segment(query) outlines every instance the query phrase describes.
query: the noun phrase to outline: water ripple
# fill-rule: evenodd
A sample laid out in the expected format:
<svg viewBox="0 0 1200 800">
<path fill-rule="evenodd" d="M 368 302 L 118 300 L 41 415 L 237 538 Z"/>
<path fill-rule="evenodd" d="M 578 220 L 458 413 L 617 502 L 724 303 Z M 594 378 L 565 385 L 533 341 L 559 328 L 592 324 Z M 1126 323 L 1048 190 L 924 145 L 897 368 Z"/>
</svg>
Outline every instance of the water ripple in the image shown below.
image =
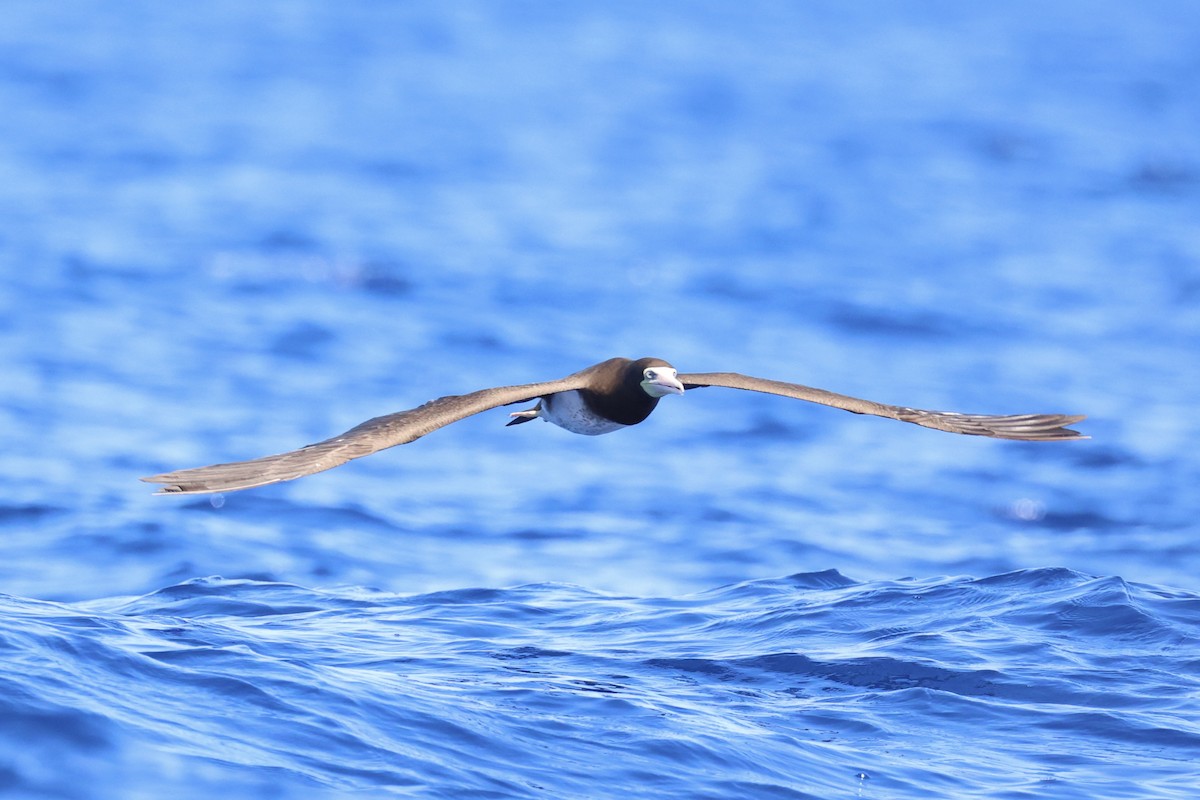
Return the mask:
<svg viewBox="0 0 1200 800">
<path fill-rule="evenodd" d="M 554 584 L 405 596 L 218 578 L 188 581 L 147 595 L 67 605 L 5 597 L 1 637 L 10 668 L 4 694 L 5 736 L 50 744 L 85 774 L 116 770 L 171 787 L 176 796 L 201 796 L 213 775 L 250 787 L 270 775 L 282 792 L 375 790 L 490 797 L 553 796 L 619 797 L 648 790 L 665 797 L 718 797 L 737 784 L 747 797 L 918 796 L 978 793 L 984 786 L 1018 792 L 1051 779 L 1062 797 L 1095 797 L 1095 786 L 1186 798 L 1179 771 L 1200 755 L 1200 622 L 1188 613 L 1200 596 L 1051 568 L 988 577 L 859 583 L 831 571 L 743 583 L 677 598 L 628 597 Z M 28 763 L 11 762 L 11 784 L 30 792 L 48 786 L 74 797 Z"/>
</svg>

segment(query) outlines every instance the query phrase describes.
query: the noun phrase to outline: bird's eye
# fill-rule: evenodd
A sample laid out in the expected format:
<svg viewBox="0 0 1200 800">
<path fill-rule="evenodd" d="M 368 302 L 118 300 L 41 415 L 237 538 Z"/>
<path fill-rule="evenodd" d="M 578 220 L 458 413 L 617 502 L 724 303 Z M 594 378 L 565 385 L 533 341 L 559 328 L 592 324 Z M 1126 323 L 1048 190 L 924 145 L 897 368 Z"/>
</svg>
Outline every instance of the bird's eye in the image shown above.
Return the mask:
<svg viewBox="0 0 1200 800">
<path fill-rule="evenodd" d="M 652 369 L 648 369 L 644 371 L 644 376 L 646 380 L 652 380 L 656 377 L 656 373 Z"/>
</svg>

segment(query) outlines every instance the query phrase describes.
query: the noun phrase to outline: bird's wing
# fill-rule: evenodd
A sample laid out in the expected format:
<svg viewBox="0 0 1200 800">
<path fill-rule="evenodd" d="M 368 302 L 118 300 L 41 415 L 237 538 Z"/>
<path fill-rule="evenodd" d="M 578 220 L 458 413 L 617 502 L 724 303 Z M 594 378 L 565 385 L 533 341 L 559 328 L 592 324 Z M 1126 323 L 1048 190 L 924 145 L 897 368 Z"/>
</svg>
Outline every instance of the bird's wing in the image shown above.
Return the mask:
<svg viewBox="0 0 1200 800">
<path fill-rule="evenodd" d="M 163 484 L 158 493 L 195 494 L 238 490 L 291 480 L 333 468 L 383 449 L 411 442 L 433 431 L 472 415 L 491 409 L 581 387 L 585 381 L 578 374 L 556 381 L 486 389 L 462 395 L 451 395 L 432 400 L 416 408 L 370 419 L 340 435 L 293 451 L 250 460 L 181 470 L 142 478 L 146 482 Z"/>
<path fill-rule="evenodd" d="M 877 403 L 802 385 L 753 377 L 735 373 L 700 373 L 677 375 L 687 390 L 711 385 L 778 395 L 812 402 L 859 413 L 894 419 L 952 433 L 1031 441 L 1050 441 L 1089 438 L 1065 426 L 1085 419 L 1085 415 L 1032 414 L 997 416 L 923 410 Z"/>
</svg>

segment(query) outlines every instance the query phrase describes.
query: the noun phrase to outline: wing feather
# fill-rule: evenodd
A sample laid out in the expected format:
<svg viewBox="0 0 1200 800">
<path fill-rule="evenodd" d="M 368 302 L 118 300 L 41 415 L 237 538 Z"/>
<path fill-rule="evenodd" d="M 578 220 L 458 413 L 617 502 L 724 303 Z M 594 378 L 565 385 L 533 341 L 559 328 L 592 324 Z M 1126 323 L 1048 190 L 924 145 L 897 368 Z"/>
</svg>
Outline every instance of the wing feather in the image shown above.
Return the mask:
<svg viewBox="0 0 1200 800">
<path fill-rule="evenodd" d="M 1089 438 L 1065 426 L 1084 420 L 1085 415 L 1043 414 L 1000 415 L 981 415 L 925 410 L 884 404 L 797 384 L 753 377 L 735 373 L 698 373 L 677 375 L 687 389 L 715 386 L 760 392 L 798 399 L 859 413 L 894 419 L 952 433 L 1029 441 L 1052 441 Z"/>
<path fill-rule="evenodd" d="M 338 436 L 292 451 L 250 460 L 185 469 L 141 478 L 145 482 L 163 484 L 158 493 L 195 494 L 240 490 L 294 479 L 330 469 L 390 447 L 408 443 L 459 420 L 495 408 L 581 387 L 584 379 L 578 373 L 556 381 L 486 389 L 462 395 L 451 395 L 432 400 L 416 408 L 370 419 Z"/>
</svg>

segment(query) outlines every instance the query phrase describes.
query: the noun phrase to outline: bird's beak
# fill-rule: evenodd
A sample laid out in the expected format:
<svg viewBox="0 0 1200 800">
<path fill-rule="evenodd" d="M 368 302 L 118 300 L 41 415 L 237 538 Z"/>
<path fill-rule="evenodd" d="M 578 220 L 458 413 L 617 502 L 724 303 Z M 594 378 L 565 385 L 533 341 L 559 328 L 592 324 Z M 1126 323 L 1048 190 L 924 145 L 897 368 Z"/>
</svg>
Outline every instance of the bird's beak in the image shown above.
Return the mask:
<svg viewBox="0 0 1200 800">
<path fill-rule="evenodd" d="M 662 397 L 669 394 L 682 395 L 685 390 L 684 386 L 675 375 L 667 374 L 658 374 L 651 380 L 644 381 L 643 385 L 646 389 L 647 393 L 655 397 Z"/>
</svg>

